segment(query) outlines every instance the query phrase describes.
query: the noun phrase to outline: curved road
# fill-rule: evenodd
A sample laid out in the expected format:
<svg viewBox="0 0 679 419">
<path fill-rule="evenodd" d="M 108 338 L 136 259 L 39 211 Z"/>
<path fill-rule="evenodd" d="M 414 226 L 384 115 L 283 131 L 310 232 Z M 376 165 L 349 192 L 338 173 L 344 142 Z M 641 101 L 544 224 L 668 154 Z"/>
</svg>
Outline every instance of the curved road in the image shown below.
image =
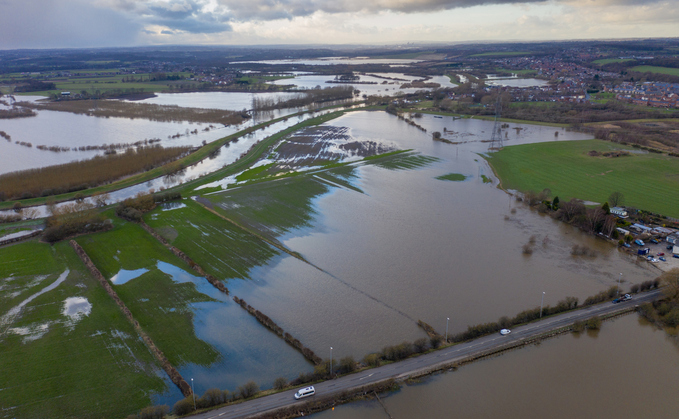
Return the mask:
<svg viewBox="0 0 679 419">
<path fill-rule="evenodd" d="M 614 304 L 608 302 L 565 313 L 527 324 L 513 329 L 510 335 L 504 336 L 494 334 L 482 337 L 472 341 L 452 346 L 427 354 L 345 376 L 332 380 L 325 381 L 314 385 L 317 395 L 330 395 L 358 387 L 389 379 L 403 380 L 413 376 L 418 376 L 428 371 L 443 368 L 448 365 L 474 358 L 485 353 L 519 345 L 528 340 L 572 324 L 575 320 L 586 320 L 596 315 L 603 316 L 627 310 L 635 305 L 654 300 L 660 295 L 660 289 L 649 292 L 635 295 L 633 300 Z M 221 419 L 242 418 L 285 406 L 301 405 L 309 399 L 298 401 L 293 398 L 297 388 L 192 416 L 197 419 Z"/>
</svg>

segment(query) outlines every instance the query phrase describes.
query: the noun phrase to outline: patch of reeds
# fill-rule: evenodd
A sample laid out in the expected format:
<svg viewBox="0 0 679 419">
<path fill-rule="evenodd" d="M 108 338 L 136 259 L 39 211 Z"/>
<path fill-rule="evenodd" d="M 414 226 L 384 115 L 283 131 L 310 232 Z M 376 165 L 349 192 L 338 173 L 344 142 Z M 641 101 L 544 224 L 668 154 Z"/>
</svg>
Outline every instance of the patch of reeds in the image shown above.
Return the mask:
<svg viewBox="0 0 679 419">
<path fill-rule="evenodd" d="M 7 199 L 25 199 L 42 196 L 49 196 L 81 190 L 112 182 L 123 177 L 146 171 L 181 157 L 190 151 L 189 147 L 181 147 L 163 148 L 159 146 L 152 146 L 135 149 L 128 149 L 125 153 L 102 156 L 97 156 L 92 159 L 41 168 L 19 171 L 0 175 L 0 194 L 4 194 Z"/>
<path fill-rule="evenodd" d="M 45 102 L 20 102 L 21 106 L 26 108 L 50 110 L 101 117 L 117 117 L 135 119 L 146 119 L 154 121 L 169 122 L 186 121 L 204 123 L 217 123 L 225 125 L 239 124 L 250 117 L 238 111 L 228 111 L 216 109 L 211 109 L 180 107 L 175 105 L 163 105 L 113 100 L 69 100 L 67 101 Z"/>
<path fill-rule="evenodd" d="M 27 117 L 36 116 L 37 114 L 33 110 L 22 107 L 14 107 L 10 109 L 0 109 L 0 119 L 7 119 Z"/>
</svg>

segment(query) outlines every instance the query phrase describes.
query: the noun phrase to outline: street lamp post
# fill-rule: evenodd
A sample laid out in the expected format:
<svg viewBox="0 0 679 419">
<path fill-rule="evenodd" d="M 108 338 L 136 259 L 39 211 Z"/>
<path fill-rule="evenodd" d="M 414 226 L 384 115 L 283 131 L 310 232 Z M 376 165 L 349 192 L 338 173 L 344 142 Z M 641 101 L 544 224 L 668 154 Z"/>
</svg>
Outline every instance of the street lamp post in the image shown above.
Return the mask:
<svg viewBox="0 0 679 419">
<path fill-rule="evenodd" d="M 620 273 L 619 276 L 618 294 L 619 297 L 620 294 L 621 283 L 622 275 L 624 274 Z"/>
<path fill-rule="evenodd" d="M 332 358 L 332 352 L 333 348 L 331 346 L 330 348 L 330 377 L 332 378 L 333 371 Z"/>
<path fill-rule="evenodd" d="M 194 380 L 195 379 L 191 378 L 191 385 L 193 398 L 194 408 L 194 412 L 196 409 L 195 395 L 194 386 Z"/>
<path fill-rule="evenodd" d="M 446 345 L 448 342 L 447 338 L 448 332 L 448 330 L 449 318 L 447 318 L 446 326 L 445 341 Z"/>
<path fill-rule="evenodd" d="M 542 292 L 541 304 L 540 311 L 540 319 L 542 316 L 543 308 L 543 304 L 544 300 L 545 292 Z"/>
</svg>

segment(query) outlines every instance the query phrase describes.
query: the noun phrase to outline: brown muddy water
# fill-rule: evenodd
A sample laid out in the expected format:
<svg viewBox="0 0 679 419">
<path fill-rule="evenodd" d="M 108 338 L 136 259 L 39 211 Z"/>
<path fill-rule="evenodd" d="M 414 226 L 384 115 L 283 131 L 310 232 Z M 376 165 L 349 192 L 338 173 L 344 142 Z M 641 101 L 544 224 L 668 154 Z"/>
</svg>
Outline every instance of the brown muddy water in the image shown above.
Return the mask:
<svg viewBox="0 0 679 419">
<path fill-rule="evenodd" d="M 266 314 L 322 357 L 328 357 L 331 345 L 337 357 L 352 355 L 357 359 L 382 347 L 426 336 L 415 324 L 420 319 L 430 324 L 443 335 L 448 318 L 449 333 L 460 333 L 469 325 L 491 321 L 539 306 L 544 291 L 546 304 L 553 305 L 568 295 L 583 299 L 615 284 L 623 272 L 623 288 L 658 276 L 644 265 L 638 265 L 610 244 L 530 210 L 493 184 L 483 182 L 482 175 L 494 178 L 492 171 L 479 154 L 486 152 L 492 127 L 492 122 L 469 119 L 457 120 L 425 116 L 417 122 L 430 130 L 426 134 L 383 112 L 354 112 L 326 125 L 346 128 L 354 139 L 414 150 L 439 160 L 415 170 L 394 170 L 378 165 L 360 165 L 355 168 L 353 185 L 364 192 L 335 187 L 314 199 L 311 224 L 288 232 L 279 239 L 323 271 L 286 255 L 250 272 L 251 281 L 229 281 L 229 290 Z M 585 139 L 584 135 L 550 127 L 510 124 L 506 145 L 553 140 L 555 129 L 560 131 L 559 141 Z M 596 252 L 596 257 L 570 256 L 573 245 L 586 246 Z M 431 131 L 442 131 L 445 126 L 449 140 L 461 143 L 454 145 L 432 141 Z M 435 179 L 450 172 L 469 176 L 465 182 L 452 182 Z M 534 239 L 533 255 L 524 255 L 521 246 Z M 221 199 L 230 201 L 229 192 L 224 192 Z"/>
<path fill-rule="evenodd" d="M 676 390 L 679 386 L 679 348 L 674 340 L 633 314 L 603 324 L 598 334 L 566 335 L 544 341 L 538 345 L 512 351 L 500 356 L 463 366 L 456 371 L 447 372 L 425 379 L 421 383 L 405 385 L 397 392 L 380 396 L 392 419 L 419 418 L 539 418 L 676 418 L 679 405 Z M 363 401 L 342 406 L 311 416 L 318 419 L 385 419 L 390 418 L 376 401 Z"/>
</svg>

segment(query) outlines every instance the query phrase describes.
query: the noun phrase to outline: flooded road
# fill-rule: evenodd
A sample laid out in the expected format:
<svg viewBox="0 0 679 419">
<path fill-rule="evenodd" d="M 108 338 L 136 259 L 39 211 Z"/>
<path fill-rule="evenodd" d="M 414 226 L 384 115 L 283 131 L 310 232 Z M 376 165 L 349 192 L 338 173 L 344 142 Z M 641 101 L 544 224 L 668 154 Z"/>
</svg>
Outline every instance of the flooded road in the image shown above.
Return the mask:
<svg viewBox="0 0 679 419">
<path fill-rule="evenodd" d="M 646 324 L 635 314 L 604 323 L 598 334 L 566 335 L 544 341 L 539 345 L 512 351 L 500 356 L 460 367 L 457 371 L 444 373 L 425 379 L 419 384 L 404 385 L 400 391 L 380 397 L 393 419 L 408 418 L 441 418 L 445 417 L 480 418 L 500 417 L 510 419 L 542 417 L 557 418 L 589 417 L 594 418 L 612 417 L 619 418 L 674 418 L 679 407 L 679 400 L 673 395 L 679 383 L 679 348 L 662 332 Z M 351 403 L 312 416 L 319 419 L 385 419 L 389 417 L 377 401 Z"/>
</svg>

